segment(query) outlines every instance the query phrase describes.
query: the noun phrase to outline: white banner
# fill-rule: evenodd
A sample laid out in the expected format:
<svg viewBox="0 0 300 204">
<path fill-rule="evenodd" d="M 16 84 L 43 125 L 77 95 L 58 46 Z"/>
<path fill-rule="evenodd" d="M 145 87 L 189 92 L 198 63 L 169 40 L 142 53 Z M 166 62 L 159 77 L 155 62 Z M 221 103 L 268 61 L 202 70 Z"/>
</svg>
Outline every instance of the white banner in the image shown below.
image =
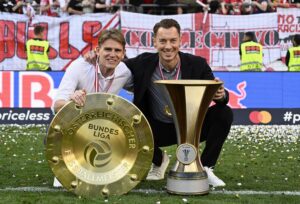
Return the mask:
<svg viewBox="0 0 300 204">
<path fill-rule="evenodd" d="M 134 57 L 144 52 L 155 52 L 152 41 L 153 34 L 152 31 L 155 24 L 156 23 L 165 18 L 172 18 L 179 22 L 181 26 L 183 35 L 188 34 L 193 32 L 195 27 L 194 24 L 194 14 L 174 15 L 170 16 L 166 15 L 158 15 L 160 16 L 135 13 L 125 12 L 121 12 L 120 18 L 121 20 L 121 28 L 126 40 L 126 54 L 128 58 Z M 189 41 L 187 45 L 182 45 L 182 51 L 193 53 L 190 44 L 189 46 L 190 41 L 189 39 L 183 38 Z"/>
<path fill-rule="evenodd" d="M 257 40 L 263 45 L 264 59 L 265 70 L 272 71 L 281 71 L 286 70 L 285 66 L 280 60 L 280 47 L 277 29 L 278 28 L 277 19 L 277 13 L 260 14 L 243 16 L 209 15 L 206 19 L 203 13 L 168 16 L 159 16 L 125 12 L 121 12 L 121 24 L 122 30 L 126 38 L 127 44 L 126 50 L 128 57 L 132 57 L 144 52 L 155 52 L 152 42 L 153 35 L 152 30 L 153 26 L 160 20 L 164 18 L 172 18 L 177 20 L 181 26 L 182 32 L 181 51 L 192 53 L 206 58 L 208 62 L 214 70 L 229 71 L 239 71 L 240 57 L 239 52 L 239 48 L 244 32 L 250 31 L 255 32 Z"/>
<path fill-rule="evenodd" d="M 126 12 L 116 13 L 115 15 L 109 14 L 103 14 L 75 15 L 61 18 L 42 16 L 35 16 L 31 23 L 25 15 L 4 13 L 0 13 L 0 70 L 25 70 L 26 66 L 26 59 L 25 44 L 27 40 L 33 37 L 33 25 L 40 24 L 45 26 L 47 31 L 45 38 L 49 41 L 51 46 L 49 55 L 51 70 L 65 70 L 72 61 L 92 49 L 97 45 L 97 39 L 101 30 L 119 26 L 121 21 L 122 30 L 126 40 L 126 52 L 128 57 L 133 57 L 144 52 L 155 52 L 152 40 L 153 35 L 152 30 L 153 26 L 160 20 L 164 18 L 174 18 L 179 22 L 182 28 L 182 34 L 181 51 L 186 52 L 205 57 L 213 70 L 228 71 L 239 71 L 240 58 L 239 53 L 239 48 L 244 32 L 251 31 L 255 32 L 257 39 L 264 47 L 264 60 L 265 70 L 273 71 L 286 71 L 287 68 L 280 59 L 286 52 L 288 45 L 283 40 L 292 33 L 299 32 L 299 9 L 278 9 L 278 13 L 257 14 L 253 15 L 237 16 L 217 15 L 215 14 L 206 16 L 202 13 L 167 16 L 160 16 Z"/>
<path fill-rule="evenodd" d="M 287 8 L 289 9 L 283 8 L 279 8 L 277 9 L 278 17 L 278 27 L 279 35 L 280 39 L 288 38 L 290 35 L 299 34 L 300 32 L 300 9 L 298 8 Z"/>
<path fill-rule="evenodd" d="M 49 41 L 51 47 L 49 55 L 51 70 L 64 70 L 75 59 L 87 52 L 95 48 L 97 44 L 98 37 L 102 30 L 109 28 L 119 28 L 119 13 L 114 14 L 116 15 L 106 14 L 74 15 L 60 18 L 44 16 L 35 16 L 31 21 L 24 15 L 5 13 L 1 13 L 0 16 L 0 70 L 26 70 L 26 57 L 25 45 L 27 40 L 33 37 L 33 25 L 40 24 L 46 28 L 46 34 L 45 39 Z"/>
<path fill-rule="evenodd" d="M 300 32 L 300 9 L 298 8 L 289 8 L 287 9 L 283 8 L 279 8 L 277 9 L 278 15 L 278 29 L 280 41 L 281 51 L 281 55 L 283 62 L 285 59 L 286 53 L 288 49 L 292 46 L 291 37 L 292 35 L 299 34 Z"/>
<path fill-rule="evenodd" d="M 210 55 L 211 63 L 210 63 L 212 67 L 239 67 L 240 63 L 239 46 L 242 41 L 243 34 L 250 31 L 255 33 L 257 41 L 263 46 L 263 63 L 266 69 L 272 69 L 269 65 L 274 62 L 280 59 L 280 48 L 279 41 L 277 33 L 277 13 L 269 13 L 267 14 L 246 15 L 236 16 L 212 15 L 211 18 L 211 27 L 210 32 L 216 36 L 216 40 L 212 39 L 211 40 L 214 45 L 210 50 Z"/>
</svg>

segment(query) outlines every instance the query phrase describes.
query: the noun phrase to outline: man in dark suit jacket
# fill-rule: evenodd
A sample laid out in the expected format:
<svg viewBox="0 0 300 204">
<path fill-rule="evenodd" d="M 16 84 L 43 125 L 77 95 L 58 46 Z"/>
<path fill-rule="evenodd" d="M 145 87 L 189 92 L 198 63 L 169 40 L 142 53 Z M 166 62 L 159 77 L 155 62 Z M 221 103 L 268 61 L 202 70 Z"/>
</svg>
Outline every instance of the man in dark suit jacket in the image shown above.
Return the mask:
<svg viewBox="0 0 300 204">
<path fill-rule="evenodd" d="M 153 132 L 154 140 L 154 154 L 153 163 L 146 180 L 158 180 L 163 179 L 169 162 L 168 155 L 159 148 L 162 147 L 177 144 L 177 140 L 175 128 L 172 117 L 166 115 L 164 109 L 166 102 L 160 89 L 154 83 L 155 80 L 168 79 L 173 79 L 177 80 L 184 79 L 198 79 L 214 80 L 215 78 L 211 69 L 204 58 L 185 53 L 179 52 L 181 38 L 180 31 L 180 26 L 177 21 L 170 19 L 163 19 L 154 26 L 154 46 L 157 50 L 157 53 L 144 53 L 134 58 L 124 61 L 132 72 L 134 79 L 134 103 L 145 115 L 149 121 Z M 208 183 L 214 187 L 226 185 L 223 181 L 213 174 L 213 170 L 230 129 L 233 119 L 232 109 L 226 105 L 229 99 L 229 95 L 222 85 L 214 96 L 215 105 L 211 106 L 207 112 L 203 125 L 200 140 L 206 142 L 204 150 L 201 156 L 201 161 L 208 175 Z"/>
</svg>

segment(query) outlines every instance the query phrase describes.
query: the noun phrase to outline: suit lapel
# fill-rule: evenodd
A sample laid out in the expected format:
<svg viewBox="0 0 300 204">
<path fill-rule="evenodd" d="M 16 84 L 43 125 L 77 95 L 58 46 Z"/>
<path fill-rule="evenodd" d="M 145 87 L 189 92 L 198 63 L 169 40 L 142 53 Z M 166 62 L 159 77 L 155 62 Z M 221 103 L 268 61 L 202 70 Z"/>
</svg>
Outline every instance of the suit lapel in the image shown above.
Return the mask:
<svg viewBox="0 0 300 204">
<path fill-rule="evenodd" d="M 138 95 L 136 94 L 137 97 L 136 100 L 139 101 L 141 100 L 151 83 L 152 76 L 155 70 L 158 63 L 158 55 L 157 53 L 145 59 L 144 60 L 140 66 L 139 68 L 144 70 L 141 70 L 142 75 L 141 76 L 142 78 L 140 79 L 143 79 L 141 83 L 139 83 L 139 90 L 140 90 Z"/>
<path fill-rule="evenodd" d="M 152 56 L 144 62 L 144 65 L 142 66 L 145 70 L 145 79 L 149 79 L 149 75 L 150 76 L 150 80 L 148 81 L 150 81 L 153 74 L 158 64 L 159 58 L 158 59 L 158 55 L 156 52 L 156 54 Z"/>
</svg>

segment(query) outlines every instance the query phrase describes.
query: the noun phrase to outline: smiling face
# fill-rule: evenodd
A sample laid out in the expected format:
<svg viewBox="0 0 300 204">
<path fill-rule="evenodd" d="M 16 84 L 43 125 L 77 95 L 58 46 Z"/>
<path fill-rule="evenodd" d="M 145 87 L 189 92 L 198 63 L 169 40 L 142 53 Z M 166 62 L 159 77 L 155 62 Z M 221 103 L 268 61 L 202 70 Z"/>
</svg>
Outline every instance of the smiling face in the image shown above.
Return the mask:
<svg viewBox="0 0 300 204">
<path fill-rule="evenodd" d="M 103 71 L 104 69 L 105 72 L 114 70 L 120 62 L 123 59 L 125 55 L 125 51 L 123 45 L 119 42 L 115 40 L 111 39 L 106 39 L 97 49 L 97 55 L 99 56 L 99 60 L 98 62 L 100 66 L 101 71 Z"/>
<path fill-rule="evenodd" d="M 157 32 L 154 38 L 153 37 L 154 42 L 154 46 L 157 50 L 159 54 L 159 58 L 161 63 L 165 66 L 169 68 L 174 68 L 178 61 L 178 54 L 180 47 L 180 43 L 181 39 L 180 35 L 175 27 L 167 28 L 160 27 L 157 31 Z"/>
</svg>

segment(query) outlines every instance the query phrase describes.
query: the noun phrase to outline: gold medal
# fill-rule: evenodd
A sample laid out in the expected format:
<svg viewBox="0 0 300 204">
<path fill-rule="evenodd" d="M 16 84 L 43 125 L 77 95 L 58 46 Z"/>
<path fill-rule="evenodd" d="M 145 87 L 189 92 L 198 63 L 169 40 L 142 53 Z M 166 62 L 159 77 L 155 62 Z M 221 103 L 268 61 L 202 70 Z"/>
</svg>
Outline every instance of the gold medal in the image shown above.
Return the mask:
<svg viewBox="0 0 300 204">
<path fill-rule="evenodd" d="M 168 117 L 172 117 L 172 114 L 169 106 L 167 105 L 166 104 L 164 109 L 165 115 L 167 115 Z"/>
</svg>

